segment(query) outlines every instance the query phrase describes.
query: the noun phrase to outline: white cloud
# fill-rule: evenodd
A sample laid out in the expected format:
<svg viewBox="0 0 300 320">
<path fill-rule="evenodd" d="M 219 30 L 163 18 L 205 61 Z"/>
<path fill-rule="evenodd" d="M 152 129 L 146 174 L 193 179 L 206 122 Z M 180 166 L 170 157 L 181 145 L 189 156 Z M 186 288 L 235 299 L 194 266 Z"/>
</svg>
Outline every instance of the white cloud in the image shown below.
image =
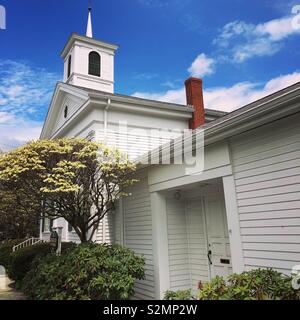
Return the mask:
<svg viewBox="0 0 300 320">
<path fill-rule="evenodd" d="M 215 60 L 206 56 L 204 53 L 202 53 L 197 56 L 197 57 L 193 62 L 189 68 L 188 71 L 191 75 L 191 76 L 198 77 L 204 77 L 205 75 L 209 75 L 213 73 L 214 73 L 214 68 Z"/>
<path fill-rule="evenodd" d="M 267 35 L 270 37 L 270 40 L 275 41 L 281 40 L 293 34 L 300 33 L 298 32 L 300 31 L 293 27 L 293 22 L 294 16 L 289 16 L 291 17 L 280 18 L 282 19 L 276 19 L 266 22 L 267 23 L 258 24 L 256 28 L 256 31 L 258 34 Z"/>
<path fill-rule="evenodd" d="M 11 112 L 15 114 L 25 113 L 26 115 L 28 109 L 34 110 L 36 112 L 35 116 L 39 116 L 46 111 L 42 108 L 48 104 L 50 99 L 56 82 L 59 78 L 58 74 L 51 73 L 42 68 L 36 68 L 27 63 L 8 60 L 0 60 L 0 110 Z"/>
<path fill-rule="evenodd" d="M 38 139 L 42 128 L 42 122 L 32 121 L 25 119 L 20 118 L 16 118 L 15 121 L 8 123 L 4 124 L 0 123 L 0 150 L 7 151 L 20 146 L 32 140 Z"/>
<path fill-rule="evenodd" d="M 11 114 L 7 112 L 0 111 L 0 125 L 4 123 L 8 122 L 14 119 L 14 116 Z"/>
<path fill-rule="evenodd" d="M 28 141 L 39 137 L 44 117 L 56 82 L 60 78 L 57 74 L 48 72 L 44 69 L 35 67 L 25 62 L 20 62 L 8 60 L 0 60 L 0 149 L 7 150 L 20 145 Z"/>
<path fill-rule="evenodd" d="M 230 53 L 230 57 L 236 62 L 242 62 L 256 56 L 269 56 L 279 51 L 284 46 L 284 39 L 290 36 L 300 34 L 300 28 L 294 28 L 293 19 L 295 19 L 295 15 L 288 16 L 278 19 L 274 19 L 266 22 L 257 24 L 247 23 L 243 21 L 234 21 L 227 24 L 223 27 L 220 33 L 213 43 L 219 46 L 223 51 L 226 47 Z"/>
<path fill-rule="evenodd" d="M 295 83 L 300 81 L 300 72 L 296 72 L 289 74 L 280 76 L 270 80 L 262 86 L 260 83 L 246 82 L 241 82 L 229 87 L 214 87 L 204 90 L 204 102 L 206 108 L 230 112 L 243 106 L 275 92 Z M 186 104 L 185 89 L 182 88 L 177 90 L 170 90 L 166 92 L 156 93 L 147 93 L 137 92 L 132 95 L 139 97 L 149 99 L 153 99 L 166 102 Z"/>
<path fill-rule="evenodd" d="M 165 92 L 155 93 L 135 92 L 133 96 L 142 98 L 166 102 L 170 102 L 180 104 L 185 104 L 186 102 L 185 94 L 185 90 L 183 87 L 182 89 L 174 90 L 169 90 Z"/>
</svg>

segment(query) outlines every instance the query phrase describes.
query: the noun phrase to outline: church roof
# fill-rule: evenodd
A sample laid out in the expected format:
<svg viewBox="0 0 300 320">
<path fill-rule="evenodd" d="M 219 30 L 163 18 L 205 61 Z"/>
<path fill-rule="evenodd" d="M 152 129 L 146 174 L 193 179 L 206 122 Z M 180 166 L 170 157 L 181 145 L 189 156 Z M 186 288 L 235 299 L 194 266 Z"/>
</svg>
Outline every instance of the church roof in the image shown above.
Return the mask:
<svg viewBox="0 0 300 320">
<path fill-rule="evenodd" d="M 142 98 L 127 95 L 114 93 L 114 94 L 102 91 L 92 89 L 73 85 L 69 84 L 66 85 L 68 85 L 85 91 L 90 95 L 99 95 L 107 97 L 111 97 L 127 99 L 129 101 L 135 102 L 138 103 L 156 104 L 163 108 L 181 111 L 185 111 L 191 113 L 194 111 L 193 107 L 186 105 L 161 101 Z M 214 119 L 208 119 L 208 121 L 217 119 L 218 118 L 222 117 L 228 113 L 226 112 L 210 109 L 205 109 L 205 113 L 209 118 L 211 117 Z"/>
</svg>

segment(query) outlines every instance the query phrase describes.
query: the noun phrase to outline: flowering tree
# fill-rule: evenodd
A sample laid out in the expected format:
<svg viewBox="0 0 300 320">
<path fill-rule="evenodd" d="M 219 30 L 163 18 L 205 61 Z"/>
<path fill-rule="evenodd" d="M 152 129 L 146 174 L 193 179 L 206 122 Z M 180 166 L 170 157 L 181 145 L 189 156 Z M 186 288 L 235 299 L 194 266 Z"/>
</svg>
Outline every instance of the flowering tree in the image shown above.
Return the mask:
<svg viewBox="0 0 300 320">
<path fill-rule="evenodd" d="M 98 227 L 100 222 L 109 211 L 113 210 L 115 201 L 121 196 L 126 195 L 125 189 L 135 182 L 131 175 L 135 170 L 135 165 L 117 150 L 104 145 L 82 139 L 59 139 L 57 140 L 39 140 L 17 149 L 0 157 L 0 188 L 4 191 L 8 191 L 17 194 L 22 191 L 22 195 L 27 197 L 32 214 L 47 217 L 54 219 L 62 217 L 73 227 L 82 242 L 87 242 L 92 240 L 94 234 Z M 18 205 L 22 205 L 22 199 L 18 199 Z"/>
</svg>

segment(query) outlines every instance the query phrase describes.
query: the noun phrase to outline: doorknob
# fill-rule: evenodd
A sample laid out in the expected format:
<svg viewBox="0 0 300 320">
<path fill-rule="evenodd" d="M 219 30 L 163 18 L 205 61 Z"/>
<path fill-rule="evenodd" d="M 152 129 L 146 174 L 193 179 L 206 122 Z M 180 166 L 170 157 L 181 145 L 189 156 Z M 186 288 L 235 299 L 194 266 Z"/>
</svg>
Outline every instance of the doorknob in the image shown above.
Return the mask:
<svg viewBox="0 0 300 320">
<path fill-rule="evenodd" d="M 207 256 L 210 264 L 212 265 L 212 262 L 211 257 L 212 251 L 210 250 L 208 250 Z"/>
</svg>

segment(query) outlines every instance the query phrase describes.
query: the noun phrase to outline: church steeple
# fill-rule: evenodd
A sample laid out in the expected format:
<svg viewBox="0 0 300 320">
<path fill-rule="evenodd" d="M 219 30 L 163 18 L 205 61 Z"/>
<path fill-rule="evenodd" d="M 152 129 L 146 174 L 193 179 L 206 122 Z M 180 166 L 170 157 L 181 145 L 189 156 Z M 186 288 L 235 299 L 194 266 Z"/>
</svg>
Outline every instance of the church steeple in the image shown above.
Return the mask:
<svg viewBox="0 0 300 320">
<path fill-rule="evenodd" d="M 88 14 L 88 20 L 87 25 L 86 36 L 92 38 L 93 38 L 92 25 L 91 11 L 92 11 L 91 1 L 89 1 Z"/>
<path fill-rule="evenodd" d="M 92 10 L 90 1 L 88 9 L 88 19 L 86 36 L 82 36 L 76 33 L 72 33 L 65 46 L 61 54 L 64 61 L 64 82 L 73 85 L 86 88 L 112 93 L 114 92 L 114 60 L 115 52 L 119 47 L 116 45 L 97 40 L 93 38 L 91 12 Z"/>
</svg>

